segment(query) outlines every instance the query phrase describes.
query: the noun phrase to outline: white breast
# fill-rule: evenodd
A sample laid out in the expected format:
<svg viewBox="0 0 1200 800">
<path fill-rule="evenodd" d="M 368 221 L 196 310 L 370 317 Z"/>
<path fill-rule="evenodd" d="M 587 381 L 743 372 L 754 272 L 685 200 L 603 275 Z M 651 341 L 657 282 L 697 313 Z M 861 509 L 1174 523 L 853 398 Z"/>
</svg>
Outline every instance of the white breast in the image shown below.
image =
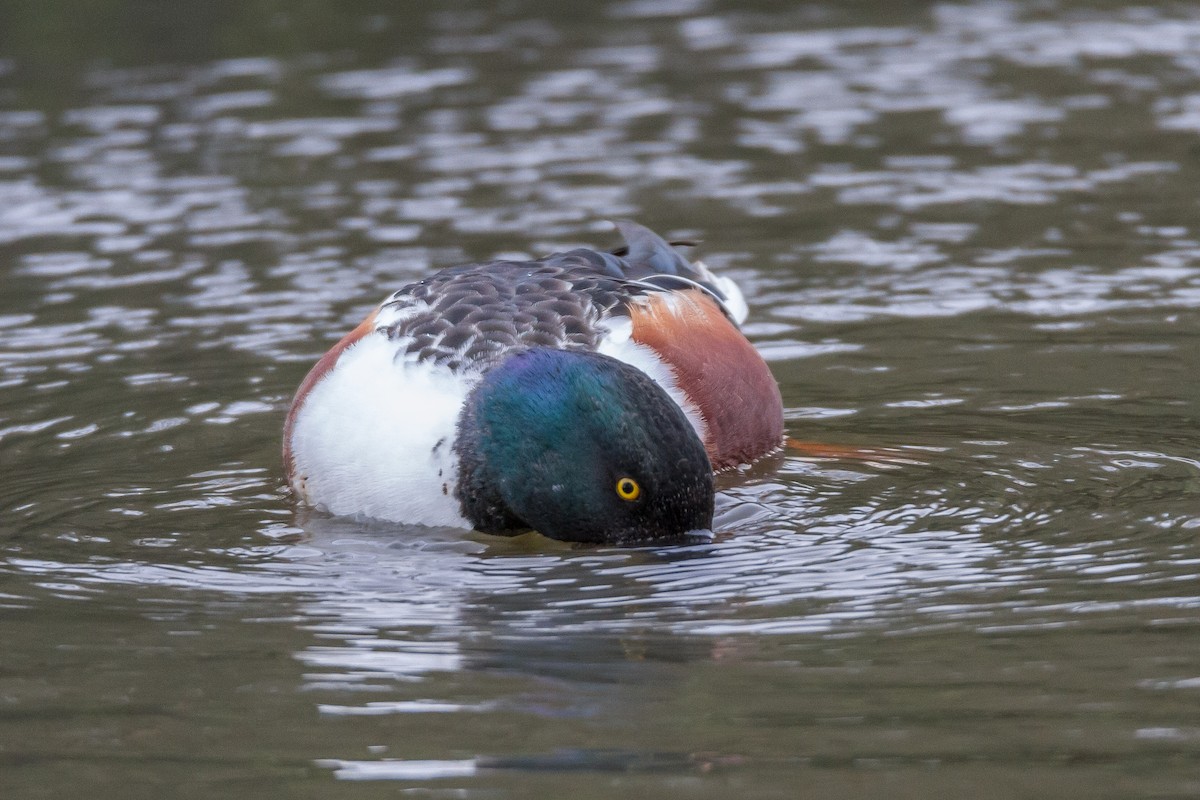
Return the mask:
<svg viewBox="0 0 1200 800">
<path fill-rule="evenodd" d="M 296 415 L 291 444 L 294 462 L 293 487 L 308 503 L 338 515 L 358 515 L 413 524 L 470 528 L 470 524 L 462 515 L 454 491 L 458 462 L 452 450 L 457 419 L 472 384 L 461 377 L 433 370 L 427 365 L 394 360 L 401 348 L 381 334 L 370 334 L 346 349 L 333 369 L 312 389 Z"/>
<path fill-rule="evenodd" d="M 679 385 L 674 371 L 658 354 L 653 348 L 637 342 L 632 337 L 632 323 L 626 318 L 616 317 L 608 322 L 608 333 L 600 342 L 597 351 L 633 366 L 645 373 L 661 387 L 682 410 L 701 441 L 706 441 L 707 424 L 700 410 Z"/>
</svg>

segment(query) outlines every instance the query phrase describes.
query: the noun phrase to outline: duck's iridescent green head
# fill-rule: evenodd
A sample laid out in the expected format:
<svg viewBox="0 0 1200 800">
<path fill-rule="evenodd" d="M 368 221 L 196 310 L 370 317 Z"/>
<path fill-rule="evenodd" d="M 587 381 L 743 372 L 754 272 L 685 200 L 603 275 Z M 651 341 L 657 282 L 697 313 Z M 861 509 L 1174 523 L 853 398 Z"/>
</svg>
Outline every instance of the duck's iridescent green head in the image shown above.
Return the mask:
<svg viewBox="0 0 1200 800">
<path fill-rule="evenodd" d="M 590 352 L 535 348 L 514 354 L 488 372 L 468 397 L 459 421 L 455 448 L 460 459 L 457 492 L 464 514 L 479 530 L 501 534 L 533 529 L 559 540 L 608 543 L 672 539 L 711 529 L 714 497 L 711 466 L 699 437 L 675 402 L 644 373 L 616 359 Z"/>
</svg>

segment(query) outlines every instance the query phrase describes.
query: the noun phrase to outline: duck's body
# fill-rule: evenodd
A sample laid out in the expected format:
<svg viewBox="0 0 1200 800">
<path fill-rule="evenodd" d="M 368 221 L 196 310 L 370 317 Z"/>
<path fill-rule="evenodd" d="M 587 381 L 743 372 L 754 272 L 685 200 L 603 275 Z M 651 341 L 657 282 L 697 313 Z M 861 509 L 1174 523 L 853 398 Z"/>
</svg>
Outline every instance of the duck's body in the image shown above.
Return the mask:
<svg viewBox="0 0 1200 800">
<path fill-rule="evenodd" d="M 688 438 L 702 445 L 705 473 L 747 463 L 779 447 L 782 435 L 782 408 L 778 389 L 764 361 L 736 327 L 746 308 L 735 285 L 712 275 L 701 263 L 689 264 L 654 233 L 631 223 L 619 224 L 630 246 L 619 255 L 580 249 L 529 262 L 504 261 L 450 268 L 394 293 L 317 363 L 296 393 L 285 429 L 285 461 L 290 484 L 302 500 L 336 514 L 355 514 L 415 524 L 472 527 L 500 532 L 540 526 L 507 508 L 490 516 L 477 500 L 490 492 L 487 481 L 502 485 L 508 506 L 521 505 L 511 475 L 489 478 L 489 469 L 476 470 L 475 449 L 495 453 L 494 459 L 525 458 L 538 463 L 509 467 L 529 470 L 558 495 L 534 504 L 572 505 L 571 486 L 556 482 L 547 464 L 564 455 L 559 471 L 589 471 L 585 464 L 573 465 L 565 439 L 575 435 L 596 410 L 604 414 L 634 393 L 652 407 L 628 410 L 572 446 L 585 451 L 619 425 L 621 444 L 639 438 L 626 422 L 646 418 L 680 440 L 671 448 L 650 441 L 645 447 L 664 449 L 664 460 L 691 447 Z M 530 426 L 545 436 L 540 449 L 521 439 L 522 430 L 502 431 L 505 421 L 484 409 L 475 414 L 476 398 L 505 391 L 520 399 L 510 424 Z M 679 432 L 653 408 L 658 392 L 645 375 L 682 411 Z M 561 411 L 576 423 L 552 435 L 545 421 Z M 622 509 L 649 502 L 641 498 L 618 506 Z M 605 385 L 579 388 L 595 377 Z M 630 451 L 620 464 L 642 456 Z M 503 406 L 503 396 L 487 408 Z M 595 454 L 607 465 L 609 454 Z M 559 538 L 596 538 L 566 534 Z"/>
</svg>

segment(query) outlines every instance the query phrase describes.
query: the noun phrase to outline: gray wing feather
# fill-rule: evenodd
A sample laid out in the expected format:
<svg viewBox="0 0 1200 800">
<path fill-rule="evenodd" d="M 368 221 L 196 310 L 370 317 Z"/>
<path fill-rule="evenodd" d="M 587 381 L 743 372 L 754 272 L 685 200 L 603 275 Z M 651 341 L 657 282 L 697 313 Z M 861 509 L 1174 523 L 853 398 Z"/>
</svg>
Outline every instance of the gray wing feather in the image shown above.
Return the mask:
<svg viewBox="0 0 1200 800">
<path fill-rule="evenodd" d="M 622 221 L 617 226 L 630 246 L 619 251 L 624 256 L 587 249 L 577 249 L 529 262 L 501 261 L 452 267 L 399 290 L 381 307 L 379 331 L 399 345 L 397 359 L 433 363 L 456 372 L 483 370 L 512 349 L 537 346 L 595 350 L 608 330 L 605 320 L 613 316 L 628 316 L 628 302 L 649 293 L 696 287 L 708 292 L 721 305 L 724 297 L 690 268 L 690 264 L 656 234 L 633 223 Z"/>
<path fill-rule="evenodd" d="M 395 319 L 382 329 L 390 339 L 404 345 L 398 356 L 420 362 L 428 361 L 456 372 L 485 368 L 508 350 L 533 346 L 595 350 L 608 328 L 602 323 L 607 316 L 625 314 L 625 304 L 631 296 L 645 294 L 647 288 L 596 269 L 589 258 L 571 258 L 568 252 L 542 262 L 498 262 L 462 266 L 445 270 L 397 292 L 384 304 L 380 317 Z"/>
</svg>

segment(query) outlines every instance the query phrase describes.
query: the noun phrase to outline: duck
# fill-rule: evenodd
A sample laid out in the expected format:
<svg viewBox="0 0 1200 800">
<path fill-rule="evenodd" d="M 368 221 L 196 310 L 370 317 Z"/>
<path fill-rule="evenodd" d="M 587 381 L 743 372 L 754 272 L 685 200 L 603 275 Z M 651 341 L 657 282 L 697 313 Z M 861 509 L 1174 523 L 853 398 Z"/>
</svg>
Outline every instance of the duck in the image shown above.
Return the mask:
<svg viewBox="0 0 1200 800">
<path fill-rule="evenodd" d="M 316 362 L 296 390 L 283 427 L 283 459 L 288 484 L 299 502 L 331 514 L 512 536 L 532 530 L 562 541 L 613 544 L 712 537 L 716 473 L 752 463 L 782 447 L 783 411 L 779 388 L 765 361 L 740 329 L 749 308 L 736 283 L 679 252 L 693 242 L 669 242 L 637 222 L 615 221 L 625 245 L 609 250 L 578 248 L 527 261 L 506 259 L 448 267 L 392 293 Z"/>
</svg>

